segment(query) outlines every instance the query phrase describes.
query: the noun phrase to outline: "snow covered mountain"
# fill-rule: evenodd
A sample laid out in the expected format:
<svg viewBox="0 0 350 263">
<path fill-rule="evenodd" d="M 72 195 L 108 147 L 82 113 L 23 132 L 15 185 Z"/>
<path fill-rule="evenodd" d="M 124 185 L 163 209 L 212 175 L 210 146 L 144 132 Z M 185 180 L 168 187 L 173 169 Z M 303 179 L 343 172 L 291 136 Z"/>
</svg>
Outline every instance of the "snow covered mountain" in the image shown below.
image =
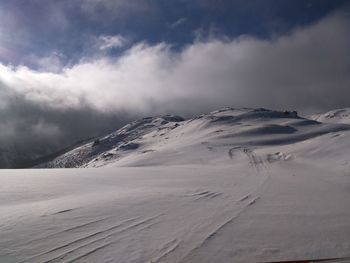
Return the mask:
<svg viewBox="0 0 350 263">
<path fill-rule="evenodd" d="M 350 262 L 350 125 L 339 123 L 326 123 L 300 117 L 294 112 L 284 112 L 261 109 L 239 109 L 225 108 L 187 120 L 174 116 L 160 116 L 138 120 L 113 133 L 85 144 L 61 155 L 42 166 L 49 167 L 101 167 L 97 169 L 32 169 L 0 171 L 0 262 L 12 263 L 63 262 L 121 262 L 125 263 L 146 262 L 193 263 L 230 262 L 319 262 Z"/>
<path fill-rule="evenodd" d="M 182 117 L 169 115 L 145 118 L 135 121 L 108 135 L 74 149 L 56 158 L 42 167 L 86 167 L 115 166 L 140 166 L 202 164 L 207 165 L 230 162 L 238 152 L 243 152 L 247 155 L 251 155 L 254 150 L 271 149 L 272 153 L 279 152 L 279 156 L 269 155 L 262 157 L 268 160 L 278 158 L 292 158 L 293 153 L 289 151 L 282 154 L 280 150 L 285 145 L 289 145 L 313 139 L 319 136 L 349 130 L 350 126 L 340 123 L 329 124 L 307 119 L 300 117 L 294 112 L 282 112 L 263 109 L 240 109 L 226 108 L 193 118 L 185 121 Z"/>
<path fill-rule="evenodd" d="M 329 123 L 341 123 L 350 124 L 350 108 L 346 108 L 342 109 L 339 109 L 333 110 L 323 114 L 319 114 L 311 115 L 310 118 L 317 121 Z"/>
</svg>

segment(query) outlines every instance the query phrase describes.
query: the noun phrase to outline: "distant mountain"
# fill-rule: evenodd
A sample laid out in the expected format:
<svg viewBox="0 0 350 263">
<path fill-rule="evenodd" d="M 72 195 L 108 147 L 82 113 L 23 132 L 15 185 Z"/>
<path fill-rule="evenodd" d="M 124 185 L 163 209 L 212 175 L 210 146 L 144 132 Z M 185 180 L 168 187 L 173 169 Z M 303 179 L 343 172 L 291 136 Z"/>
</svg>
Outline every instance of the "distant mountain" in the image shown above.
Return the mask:
<svg viewBox="0 0 350 263">
<path fill-rule="evenodd" d="M 350 108 L 346 108 L 342 109 L 339 109 L 333 110 L 323 114 L 319 114 L 311 115 L 310 118 L 321 122 L 332 123 L 339 123 L 350 124 Z"/>
<path fill-rule="evenodd" d="M 26 148 L 25 145 L 21 145 L 21 142 L 15 143 L 4 143 L 0 144 L 0 168 L 30 168 L 39 164 L 50 161 L 56 157 L 61 155 L 91 140 L 92 139 L 85 139 L 70 145 L 67 143 L 62 143 L 60 148 L 59 144 L 55 143 L 48 145 L 44 143 L 36 145 L 29 145 Z"/>
<path fill-rule="evenodd" d="M 229 162 L 239 151 L 250 157 L 252 162 L 259 162 L 253 154 L 253 150 L 275 147 L 275 152 L 280 153 L 275 156 L 267 156 L 263 158 L 288 158 L 288 154 L 282 154 L 279 149 L 283 146 L 305 141 L 324 135 L 349 130 L 350 126 L 346 124 L 336 123 L 326 123 L 322 122 L 328 115 L 320 116 L 314 120 L 300 117 L 296 112 L 276 111 L 261 108 L 257 109 L 242 108 L 244 109 L 225 108 L 187 120 L 178 116 L 168 115 L 144 118 L 133 122 L 106 136 L 98 138 L 69 151 L 39 166 L 56 168 L 69 167 L 99 167 L 108 165 L 125 166 L 178 165 L 221 163 Z M 347 110 L 337 110 L 334 114 L 339 119 L 345 120 Z"/>
<path fill-rule="evenodd" d="M 296 112 L 285 112 L 262 109 L 241 109 L 225 108 L 187 120 L 177 116 L 169 115 L 145 118 L 135 121 L 112 133 L 64 150 L 56 155 L 49 156 L 40 167 L 102 167 L 95 169 L 29 169 L 0 171 L 1 202 L 0 225 L 1 231 L 0 262 L 183 262 L 349 262 L 350 240 L 350 124 L 327 123 L 298 116 Z"/>
<path fill-rule="evenodd" d="M 30 167 L 41 162 L 40 159 L 43 155 L 45 158 L 53 152 L 55 152 L 55 147 L 50 147 L 44 144 L 42 145 L 38 145 L 35 147 L 27 147 L 24 151 L 24 146 L 20 142 L 16 143 L 0 143 L 0 168 L 23 168 Z"/>
</svg>

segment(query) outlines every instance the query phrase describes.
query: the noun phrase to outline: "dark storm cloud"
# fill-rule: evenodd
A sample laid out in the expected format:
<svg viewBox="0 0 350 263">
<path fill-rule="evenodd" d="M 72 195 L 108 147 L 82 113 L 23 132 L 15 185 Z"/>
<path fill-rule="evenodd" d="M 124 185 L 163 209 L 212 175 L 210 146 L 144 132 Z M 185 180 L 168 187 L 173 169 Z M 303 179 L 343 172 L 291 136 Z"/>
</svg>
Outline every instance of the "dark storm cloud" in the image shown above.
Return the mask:
<svg viewBox="0 0 350 263">
<path fill-rule="evenodd" d="M 19 167 L 30 164 L 30 161 L 64 148 L 79 141 L 110 132 L 121 126 L 134 117 L 128 114 L 121 112 L 117 114 L 111 113 L 101 113 L 81 104 L 80 108 L 67 110 L 59 110 L 41 106 L 26 100 L 25 96 L 12 91 L 2 84 L 0 84 L 1 101 L 5 100 L 1 106 L 0 117 L 1 121 L 0 126 L 0 167 Z"/>
<path fill-rule="evenodd" d="M 36 71 L 24 66 L 18 67 L 0 65 L 1 144 L 5 147 L 13 147 L 22 154 L 32 155 L 51 151 L 74 141 L 107 131 L 120 125 L 120 117 L 126 112 L 133 116 L 173 113 L 187 115 L 187 116 L 225 106 L 242 107 L 262 107 L 282 109 L 296 109 L 305 112 L 350 106 L 349 90 L 350 86 L 350 36 L 349 32 L 350 20 L 348 13 L 339 11 L 309 26 L 297 28 L 291 33 L 267 39 L 261 39 L 251 36 L 242 36 L 235 38 L 211 36 L 188 45 L 179 50 L 174 50 L 171 45 L 164 43 L 153 45 L 142 43 L 135 44 L 116 58 L 111 57 L 85 58 L 71 67 L 63 67 L 55 73 Z M 110 35 L 109 40 L 115 39 Z"/>
</svg>

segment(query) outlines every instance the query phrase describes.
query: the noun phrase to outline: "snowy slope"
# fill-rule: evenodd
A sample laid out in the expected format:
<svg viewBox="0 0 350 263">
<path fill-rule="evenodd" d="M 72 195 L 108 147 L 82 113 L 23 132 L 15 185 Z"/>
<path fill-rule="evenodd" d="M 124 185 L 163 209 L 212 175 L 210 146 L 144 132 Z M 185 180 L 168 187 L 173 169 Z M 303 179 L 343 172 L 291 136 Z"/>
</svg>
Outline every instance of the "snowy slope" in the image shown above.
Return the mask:
<svg viewBox="0 0 350 263">
<path fill-rule="evenodd" d="M 277 145 L 289 144 L 309 139 L 324 134 L 333 133 L 339 131 L 348 130 L 350 126 L 342 124 L 326 124 L 302 118 L 293 114 L 263 109 L 239 109 L 225 108 L 196 118 L 184 121 L 181 117 L 173 116 L 162 116 L 151 118 L 145 118 L 134 122 L 107 136 L 100 139 L 98 144 L 91 142 L 73 150 L 57 158 L 44 166 L 51 167 L 98 167 L 107 165 L 120 166 L 138 166 L 186 164 L 214 164 L 228 162 L 237 151 L 244 151 L 248 154 L 253 149 Z"/>
<path fill-rule="evenodd" d="M 310 118 L 311 119 L 322 122 L 331 123 L 341 123 L 350 124 L 350 108 L 345 108 L 343 109 L 339 109 L 333 110 L 323 114 L 319 114 L 311 115 Z"/>
<path fill-rule="evenodd" d="M 261 109 L 236 109 L 226 108 L 188 120 L 173 115 L 139 120 L 103 138 L 94 147 L 92 142 L 66 153 L 48 164 L 52 166 L 101 167 L 97 169 L 52 169 L 0 170 L 0 262 L 51 262 L 269 262 L 350 257 L 350 125 L 323 123 L 276 111 Z"/>
</svg>

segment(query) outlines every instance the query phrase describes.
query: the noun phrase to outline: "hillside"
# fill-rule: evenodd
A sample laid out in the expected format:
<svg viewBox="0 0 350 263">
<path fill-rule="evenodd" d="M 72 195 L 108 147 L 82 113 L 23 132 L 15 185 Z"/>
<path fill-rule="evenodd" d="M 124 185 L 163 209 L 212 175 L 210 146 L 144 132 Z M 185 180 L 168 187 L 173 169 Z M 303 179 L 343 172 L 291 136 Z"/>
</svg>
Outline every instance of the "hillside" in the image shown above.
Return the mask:
<svg viewBox="0 0 350 263">
<path fill-rule="evenodd" d="M 0 262 L 12 263 L 25 262 L 31 263 L 44 262 L 122 262 L 126 263 L 143 262 L 195 263 L 228 262 L 275 262 L 288 261 L 317 262 L 322 259 L 336 259 L 323 262 L 348 262 L 350 255 L 350 125 L 337 123 L 326 123 L 303 118 L 292 112 L 282 112 L 263 109 L 239 109 L 225 108 L 187 120 L 170 115 L 145 118 L 134 122 L 113 133 L 82 145 L 63 154 L 42 166 L 51 167 L 76 167 L 80 169 L 33 169 L 0 171 Z"/>
<path fill-rule="evenodd" d="M 339 109 L 333 110 L 323 114 L 319 114 L 311 115 L 310 118 L 317 121 L 329 123 L 339 123 L 350 124 L 350 108 L 346 108 L 342 109 Z"/>
<path fill-rule="evenodd" d="M 182 117 L 169 115 L 145 118 L 135 121 L 108 135 L 74 149 L 56 158 L 52 161 L 41 166 L 55 168 L 117 166 L 152 166 L 157 165 L 216 164 L 229 162 L 237 152 L 252 152 L 256 150 L 265 148 L 278 149 L 284 145 L 296 144 L 322 135 L 349 130 L 350 126 L 343 124 L 328 124 L 303 118 L 292 112 L 282 112 L 263 109 L 242 109 L 224 108 L 186 121 Z"/>
</svg>

